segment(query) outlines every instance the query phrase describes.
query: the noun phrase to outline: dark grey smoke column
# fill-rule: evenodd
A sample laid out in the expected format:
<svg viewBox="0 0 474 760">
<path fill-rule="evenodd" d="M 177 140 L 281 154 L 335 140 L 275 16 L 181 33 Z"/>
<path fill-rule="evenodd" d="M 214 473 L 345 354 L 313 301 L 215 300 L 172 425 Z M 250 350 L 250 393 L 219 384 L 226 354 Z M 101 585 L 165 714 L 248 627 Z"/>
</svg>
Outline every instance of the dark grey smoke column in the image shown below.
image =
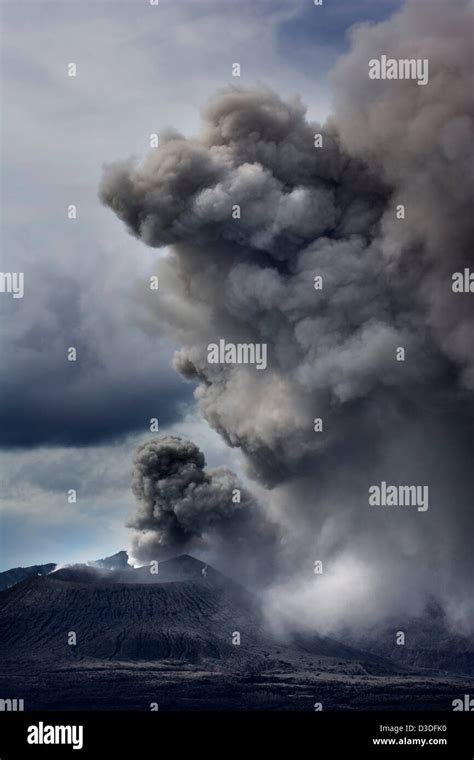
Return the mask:
<svg viewBox="0 0 474 760">
<path fill-rule="evenodd" d="M 134 462 L 133 490 L 137 500 L 137 511 L 127 524 L 139 532 L 133 536 L 131 553 L 134 559 L 144 562 L 195 550 L 208 551 L 211 545 L 226 555 L 230 566 L 235 565 L 241 552 L 240 567 L 245 566 L 249 554 L 253 554 L 257 546 L 264 554 L 277 537 L 274 528 L 266 521 L 259 505 L 228 468 L 223 467 L 206 470 L 204 455 L 194 443 L 177 436 L 164 436 L 146 442 L 137 449 Z"/>
<path fill-rule="evenodd" d="M 196 393 L 203 415 L 229 445 L 240 448 L 246 456 L 250 474 L 274 489 L 270 500 L 286 532 L 285 552 L 277 560 L 284 574 L 301 565 L 303 575 L 314 559 L 324 556 L 329 569 L 350 567 L 349 556 L 371 569 L 365 581 L 367 612 L 418 604 L 427 593 L 442 596 L 458 618 L 474 620 L 474 603 L 465 601 L 473 571 L 471 550 L 473 481 L 469 452 L 472 441 L 474 370 L 474 295 L 452 293 L 451 275 L 472 263 L 473 215 L 472 147 L 474 112 L 470 78 L 472 11 L 468 0 L 416 0 L 387 22 L 355 31 L 351 53 L 341 61 L 334 76 L 336 115 L 324 126 L 308 123 L 302 103 L 296 98 L 286 103 L 266 88 L 223 90 L 205 110 L 202 132 L 196 140 L 169 133 L 142 165 L 127 160 L 106 168 L 99 195 L 135 235 L 151 246 L 173 246 L 157 268 L 162 286 L 159 297 L 147 296 L 151 312 L 182 348 L 174 357 L 177 370 L 200 383 Z M 431 486 L 431 506 L 426 515 L 368 509 L 367 488 L 380 481 Z M 429 84 L 420 87 L 415 81 L 373 81 L 368 78 L 368 60 L 387 53 L 396 58 L 429 58 Z M 268 369 L 208 364 L 207 346 L 220 340 L 267 343 Z M 187 520 L 163 514 L 159 506 L 158 519 L 169 527 L 164 536 L 196 538 Z M 341 600 L 341 608 L 350 607 L 352 588 L 349 576 Z M 315 434 L 312 421 L 323 417 L 324 432 Z M 323 134 L 323 148 L 315 148 L 314 135 Z M 322 276 L 323 289 L 314 290 L 314 276 Z M 241 206 L 241 219 L 232 218 L 233 205 Z M 405 349 L 405 361 L 395 360 L 398 347 Z M 396 218 L 399 204 L 405 205 L 405 219 Z M 315 580 L 302 575 L 298 585 Z"/>
</svg>

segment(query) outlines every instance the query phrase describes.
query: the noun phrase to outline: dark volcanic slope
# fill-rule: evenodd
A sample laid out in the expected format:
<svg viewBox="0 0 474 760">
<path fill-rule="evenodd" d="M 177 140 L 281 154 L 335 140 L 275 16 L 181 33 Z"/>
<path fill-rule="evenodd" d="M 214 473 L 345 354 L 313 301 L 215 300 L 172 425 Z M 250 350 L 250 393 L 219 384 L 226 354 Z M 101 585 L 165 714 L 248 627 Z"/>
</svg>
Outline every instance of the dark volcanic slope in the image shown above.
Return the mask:
<svg viewBox="0 0 474 760">
<path fill-rule="evenodd" d="M 55 569 L 56 565 L 55 563 L 48 563 L 50 564 L 37 565 L 25 567 L 18 567 L 0 573 L 0 591 L 7 589 L 24 580 L 30 578 L 49 574 Z"/>
<path fill-rule="evenodd" d="M 198 584 L 192 581 L 157 584 L 118 584 L 102 581 L 94 585 L 48 577 L 27 581 L 4 593 L 8 597 L 0 602 L 0 637 L 9 657 L 33 656 L 37 658 L 63 658 L 73 653 L 77 657 L 124 660 L 142 660 L 172 658 L 194 661 L 199 657 L 221 658 L 234 655 L 237 649 L 231 642 L 232 633 L 236 630 L 254 643 L 257 622 L 248 606 L 234 594 L 230 600 L 224 590 L 215 588 L 205 581 Z M 67 644 L 67 634 L 73 630 L 77 637 L 77 645 L 74 649 Z"/>
<path fill-rule="evenodd" d="M 128 567 L 128 553 L 123 550 L 105 558 L 92 561 L 86 564 L 99 568 L 107 568 L 111 569 L 120 568 L 120 567 L 124 568 Z"/>
<path fill-rule="evenodd" d="M 160 563 L 158 577 L 147 568 L 131 569 L 124 561 L 67 567 L 42 577 L 34 576 L 0 593 L 0 696 L 25 699 L 26 709 L 77 710 L 118 709 L 147 710 L 157 701 L 163 709 L 259 709 L 312 710 L 316 701 L 324 702 L 324 709 L 451 709 L 452 697 L 472 692 L 472 678 L 442 677 L 413 675 L 385 659 L 320 636 L 299 636 L 290 641 L 278 641 L 265 627 L 256 599 L 240 586 L 194 558 L 185 556 Z M 76 632 L 76 646 L 68 645 L 69 632 Z M 232 644 L 233 633 L 240 632 L 240 647 Z"/>
<path fill-rule="evenodd" d="M 4 657 L 11 662 L 42 661 L 63 662 L 94 660 L 124 662 L 175 660 L 248 671 L 259 671 L 274 667 L 293 669 L 305 668 L 350 673 L 395 672 L 395 668 L 380 658 L 359 652 L 322 637 L 313 637 L 302 646 L 278 642 L 267 632 L 254 598 L 241 587 L 210 568 L 206 566 L 190 557 L 181 557 L 160 565 L 160 576 L 167 581 L 152 583 L 119 583 L 111 581 L 108 573 L 91 576 L 91 568 L 66 568 L 48 576 L 27 580 L 0 594 L 0 637 Z M 77 646 L 68 645 L 68 633 L 76 632 Z M 231 643 L 235 632 L 240 633 L 241 646 Z M 185 580 L 171 580 L 175 575 Z"/>
<path fill-rule="evenodd" d="M 464 636 L 452 630 L 444 612 L 436 603 L 432 602 L 427 606 L 422 615 L 415 618 L 408 618 L 401 625 L 399 620 L 393 620 L 362 635 L 348 634 L 345 638 L 356 646 L 378 654 L 411 669 L 421 672 L 428 670 L 438 673 L 466 674 L 474 677 L 474 641 L 472 637 Z M 402 627 L 406 638 L 404 646 L 397 646 L 395 642 L 396 633 Z"/>
</svg>

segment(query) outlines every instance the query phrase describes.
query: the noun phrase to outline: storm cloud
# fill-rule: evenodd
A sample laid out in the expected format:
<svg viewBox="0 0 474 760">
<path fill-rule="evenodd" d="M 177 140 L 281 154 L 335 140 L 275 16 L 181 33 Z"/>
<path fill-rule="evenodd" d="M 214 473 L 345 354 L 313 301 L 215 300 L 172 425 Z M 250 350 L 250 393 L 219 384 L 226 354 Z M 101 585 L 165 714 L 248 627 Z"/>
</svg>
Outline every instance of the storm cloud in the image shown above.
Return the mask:
<svg viewBox="0 0 474 760">
<path fill-rule="evenodd" d="M 67 243 L 67 257 L 63 237 L 67 221 L 56 225 L 48 216 L 48 248 L 42 256 L 31 256 L 32 242 L 14 266 L 25 272 L 25 293 L 22 299 L 2 297 L 0 305 L 2 320 L 0 335 L 4 358 L 0 380 L 0 449 L 27 449 L 42 446 L 93 446 L 99 443 L 123 440 L 130 433 L 148 431 L 151 418 L 158 417 L 162 425 L 170 424 L 182 416 L 183 406 L 192 403 L 192 390 L 188 384 L 178 381 L 170 366 L 174 346 L 165 340 L 142 329 L 143 309 L 139 295 L 141 289 L 150 287 L 147 269 L 137 270 L 129 251 L 125 254 L 117 246 L 110 252 L 102 242 L 92 245 L 86 238 L 83 224 L 76 237 Z M 80 206 L 91 230 L 100 228 L 100 217 Z M 68 361 L 69 347 L 76 348 L 76 361 Z"/>
<path fill-rule="evenodd" d="M 194 140 L 169 131 L 142 164 L 130 159 L 106 167 L 99 195 L 134 235 L 151 247 L 172 246 L 171 253 L 158 264 L 162 295 L 148 305 L 158 325 L 181 345 L 173 363 L 183 376 L 199 383 L 196 393 L 204 417 L 226 442 L 244 453 L 250 475 L 269 488 L 272 515 L 285 527 L 287 540 L 278 557 L 288 599 L 310 583 L 312 560 L 324 558 L 328 565 L 327 584 L 344 567 L 345 578 L 333 622 L 356 600 L 362 615 L 419 607 L 433 593 L 451 606 L 457 619 L 473 619 L 474 605 L 466 595 L 473 565 L 467 538 L 473 527 L 469 496 L 473 485 L 469 461 L 473 414 L 474 364 L 472 295 L 452 293 L 451 276 L 472 261 L 472 171 L 473 103 L 469 78 L 472 50 L 470 5 L 466 0 L 410 2 L 388 22 L 354 29 L 351 52 L 339 62 L 333 75 L 335 115 L 323 125 L 308 122 L 298 97 L 286 102 L 268 88 L 230 88 L 217 94 L 204 112 L 202 131 Z M 431 485 L 431 510 L 425 515 L 375 512 L 367 507 L 367 487 L 381 481 Z M 375 81 L 368 78 L 368 60 L 383 54 L 396 58 L 429 58 L 430 82 L 422 88 L 414 81 Z M 268 366 L 264 373 L 247 366 L 210 365 L 206 347 L 221 340 L 268 344 Z M 306 613 L 330 603 L 321 588 L 303 594 Z M 350 571 L 358 562 L 365 568 L 362 594 L 351 587 Z M 324 431 L 314 432 L 314 419 L 323 418 Z M 185 528 L 171 515 L 171 532 Z M 166 509 L 161 530 L 168 535 Z M 321 277 L 323 286 L 315 290 L 314 277 Z M 322 147 L 314 146 L 317 134 L 322 135 Z M 406 360 L 396 360 L 401 347 Z"/>
</svg>

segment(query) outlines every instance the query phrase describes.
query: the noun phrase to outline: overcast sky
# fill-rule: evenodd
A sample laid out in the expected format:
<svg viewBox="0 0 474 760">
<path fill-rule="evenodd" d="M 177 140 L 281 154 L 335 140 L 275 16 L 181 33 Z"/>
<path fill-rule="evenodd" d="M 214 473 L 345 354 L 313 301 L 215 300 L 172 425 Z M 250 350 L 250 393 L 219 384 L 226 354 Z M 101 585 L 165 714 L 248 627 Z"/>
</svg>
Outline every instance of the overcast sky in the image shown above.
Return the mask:
<svg viewBox="0 0 474 760">
<path fill-rule="evenodd" d="M 151 134 L 171 126 L 189 137 L 198 130 L 202 106 L 218 88 L 231 84 L 268 84 L 283 97 L 299 92 L 311 118 L 323 119 L 332 111 L 328 72 L 348 44 L 347 32 L 353 23 L 381 20 L 399 6 L 399 0 L 326 0 L 322 8 L 309 1 L 160 0 L 158 8 L 144 0 L 2 2 L 1 250 L 3 271 L 25 272 L 25 294 L 23 300 L 0 294 L 2 361 L 0 404 L 2 499 L 0 570 L 16 565 L 86 560 L 117 551 L 129 543 L 123 521 L 133 506 L 130 485 L 132 455 L 138 442 L 149 436 L 149 418 L 158 417 L 162 431 L 184 433 L 197 442 L 211 465 L 227 464 L 239 470 L 237 454 L 227 449 L 196 413 L 192 387 L 170 367 L 174 347 L 148 327 L 140 295 L 162 251 L 153 251 L 125 233 L 118 219 L 98 202 L 97 191 L 103 163 L 130 154 L 145 155 Z M 79 360 L 67 362 L 67 347 L 76 346 Z M 78 489 L 78 504 L 67 503 L 67 490 Z M 233 62 L 242 64 L 239 81 L 230 76 Z M 68 204 L 76 204 L 78 219 L 67 219 Z M 67 64 L 77 64 L 77 78 L 67 77 Z"/>
</svg>

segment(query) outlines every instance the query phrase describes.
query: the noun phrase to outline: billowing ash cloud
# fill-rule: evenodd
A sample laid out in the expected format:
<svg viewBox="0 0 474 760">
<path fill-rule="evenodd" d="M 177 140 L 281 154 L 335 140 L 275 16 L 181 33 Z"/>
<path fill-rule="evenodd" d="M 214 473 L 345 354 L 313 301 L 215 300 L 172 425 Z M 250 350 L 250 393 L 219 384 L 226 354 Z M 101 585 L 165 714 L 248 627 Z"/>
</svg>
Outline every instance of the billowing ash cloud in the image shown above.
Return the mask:
<svg viewBox="0 0 474 760">
<path fill-rule="evenodd" d="M 302 597 L 305 614 L 322 616 L 336 596 L 338 608 L 329 615 L 331 625 L 357 609 L 362 616 L 417 609 L 432 592 L 449 602 L 458 621 L 474 617 L 474 602 L 465 603 L 465 591 L 473 570 L 468 534 L 473 526 L 469 495 L 474 484 L 468 457 L 472 436 L 474 372 L 474 296 L 452 293 L 451 276 L 471 262 L 473 168 L 468 159 L 473 135 L 473 104 L 470 84 L 471 20 L 468 0 L 416 0 L 387 23 L 356 28 L 351 52 L 340 61 L 333 76 L 336 116 L 323 126 L 308 122 L 300 100 L 285 102 L 268 89 L 229 89 L 218 94 L 206 109 L 201 134 L 193 140 L 169 132 L 142 165 L 130 160 L 107 167 L 99 194 L 133 233 L 150 246 L 173 246 L 159 266 L 160 299 L 149 303 L 158 321 L 181 346 L 174 364 L 185 377 L 199 380 L 197 395 L 203 415 L 229 444 L 244 451 L 251 475 L 273 489 L 269 498 L 274 514 L 286 528 L 287 542 L 279 558 L 281 599 Z M 431 503 L 429 512 L 375 510 L 367 506 L 367 488 L 380 481 L 430 485 Z M 269 368 L 260 373 L 253 367 L 208 364 L 207 345 L 219 341 L 267 343 Z M 369 80 L 368 61 L 379 56 L 429 59 L 429 82 Z M 314 587 L 313 559 L 324 559 L 327 573 Z M 353 567 L 362 568 L 356 590 L 351 580 Z M 323 433 L 312 430 L 315 417 L 323 418 Z M 314 135 L 323 135 L 323 148 L 314 147 Z M 234 204 L 241 206 L 241 219 L 231 216 Z M 405 362 L 395 359 L 398 347 L 405 349 Z M 405 205 L 405 219 L 396 218 L 399 204 Z M 317 275 L 322 276 L 322 291 L 312 286 Z M 170 532 L 183 533 L 171 517 Z"/>
<path fill-rule="evenodd" d="M 259 547 L 265 555 L 276 539 L 277 532 L 264 517 L 260 507 L 252 495 L 243 487 L 234 473 L 226 467 L 205 470 L 205 457 L 195 443 L 177 436 L 164 436 L 146 442 L 138 448 L 134 461 L 133 490 L 139 507 L 127 525 L 138 530 L 133 539 L 131 553 L 135 560 L 145 562 L 197 549 L 202 551 L 215 550 L 225 551 L 231 562 L 233 557 Z"/>
</svg>

